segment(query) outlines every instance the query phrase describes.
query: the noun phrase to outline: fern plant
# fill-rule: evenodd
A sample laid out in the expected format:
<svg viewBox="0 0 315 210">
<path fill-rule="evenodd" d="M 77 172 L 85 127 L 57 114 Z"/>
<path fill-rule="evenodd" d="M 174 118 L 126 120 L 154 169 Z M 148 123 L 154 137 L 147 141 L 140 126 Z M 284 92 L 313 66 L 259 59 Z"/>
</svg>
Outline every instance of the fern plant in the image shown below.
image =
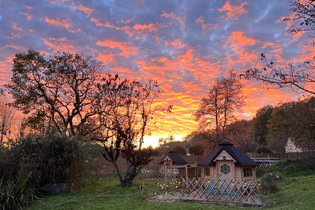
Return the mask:
<svg viewBox="0 0 315 210">
<path fill-rule="evenodd" d="M 23 207 L 30 205 L 34 200 L 38 199 L 38 198 L 35 193 L 32 189 L 28 187 L 28 182 L 30 175 L 31 174 L 24 171 L 22 171 L 19 175 L 16 182 L 9 181 L 6 183 L 3 178 L 0 181 L 0 209 L 3 210 L 18 210 L 23 209 Z"/>
</svg>

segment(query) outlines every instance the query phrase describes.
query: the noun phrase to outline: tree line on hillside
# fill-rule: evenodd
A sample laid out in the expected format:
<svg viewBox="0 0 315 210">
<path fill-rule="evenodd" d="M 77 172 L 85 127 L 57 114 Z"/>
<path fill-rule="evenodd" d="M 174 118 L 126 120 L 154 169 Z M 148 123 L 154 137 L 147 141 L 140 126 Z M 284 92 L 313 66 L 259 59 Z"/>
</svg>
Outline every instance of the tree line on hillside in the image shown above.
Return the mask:
<svg viewBox="0 0 315 210">
<path fill-rule="evenodd" d="M 303 100 L 295 101 L 284 103 L 274 107 L 270 105 L 263 107 L 257 111 L 254 118 L 250 120 L 237 120 L 227 125 L 224 131 L 221 135 L 227 140 L 231 142 L 238 147 L 244 152 L 260 153 L 285 152 L 285 146 L 289 138 L 297 147 L 298 147 L 305 151 L 315 151 L 315 97 L 311 97 Z M 204 154 L 210 152 L 215 148 L 217 140 L 216 129 L 211 129 L 195 131 L 185 137 L 185 140 L 195 145 L 200 145 L 204 150 Z"/>
</svg>

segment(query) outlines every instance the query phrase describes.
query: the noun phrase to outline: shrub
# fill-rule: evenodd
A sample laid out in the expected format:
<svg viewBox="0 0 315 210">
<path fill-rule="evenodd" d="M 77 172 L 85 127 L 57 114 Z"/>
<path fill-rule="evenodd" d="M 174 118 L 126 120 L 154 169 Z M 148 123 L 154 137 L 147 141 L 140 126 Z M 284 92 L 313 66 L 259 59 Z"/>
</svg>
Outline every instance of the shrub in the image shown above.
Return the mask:
<svg viewBox="0 0 315 210">
<path fill-rule="evenodd" d="M 0 145 L 0 178 L 4 181 L 2 182 L 9 181 L 16 181 L 16 178 L 20 169 L 20 156 L 13 155 L 9 147 L 5 147 Z"/>
<path fill-rule="evenodd" d="M 256 175 L 257 177 L 261 177 L 266 174 L 266 173 L 268 170 L 268 166 L 260 166 L 262 167 L 257 167 L 256 170 Z"/>
<path fill-rule="evenodd" d="M 55 134 L 47 134 L 49 135 L 42 136 L 28 137 L 17 142 L 12 148 L 10 152 L 12 156 L 21 157 L 19 161 L 21 168 L 29 170 L 31 173 L 30 182 L 36 187 L 40 187 L 47 184 L 58 183 L 67 183 L 73 186 L 77 186 L 81 180 L 82 170 L 81 171 L 82 161 L 82 156 L 80 144 L 76 139 L 71 139 Z"/>
<path fill-rule="evenodd" d="M 264 174 L 260 181 L 261 187 L 261 189 L 262 193 L 266 194 L 270 193 L 274 193 L 278 191 L 279 190 L 277 184 L 277 182 L 280 178 L 281 177 L 277 174 L 272 172 L 269 172 Z"/>
<path fill-rule="evenodd" d="M 282 171 L 284 174 L 289 175 L 299 174 L 301 173 L 305 174 L 314 173 L 315 171 L 315 157 L 304 157 L 306 158 L 298 159 L 288 159 L 283 161 L 279 161 L 279 162 L 275 164 L 274 168 L 279 171 Z"/>
</svg>

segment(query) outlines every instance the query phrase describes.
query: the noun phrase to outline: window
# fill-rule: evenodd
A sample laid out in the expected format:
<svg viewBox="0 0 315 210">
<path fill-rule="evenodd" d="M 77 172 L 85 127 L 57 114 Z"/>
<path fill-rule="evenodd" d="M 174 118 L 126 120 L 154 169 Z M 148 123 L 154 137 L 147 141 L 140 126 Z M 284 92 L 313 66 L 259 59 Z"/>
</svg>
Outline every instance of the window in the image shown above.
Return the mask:
<svg viewBox="0 0 315 210">
<path fill-rule="evenodd" d="M 252 168 L 245 168 L 243 169 L 244 175 L 244 177 L 252 177 Z"/>
<path fill-rule="evenodd" d="M 226 156 L 223 156 L 223 160 L 226 160 Z"/>
<path fill-rule="evenodd" d="M 225 174 L 228 174 L 230 171 L 230 166 L 229 166 L 226 164 L 225 164 L 221 166 L 221 172 Z"/>
<path fill-rule="evenodd" d="M 206 176 L 210 176 L 210 168 L 209 167 L 205 167 L 204 170 L 204 175 Z"/>
</svg>

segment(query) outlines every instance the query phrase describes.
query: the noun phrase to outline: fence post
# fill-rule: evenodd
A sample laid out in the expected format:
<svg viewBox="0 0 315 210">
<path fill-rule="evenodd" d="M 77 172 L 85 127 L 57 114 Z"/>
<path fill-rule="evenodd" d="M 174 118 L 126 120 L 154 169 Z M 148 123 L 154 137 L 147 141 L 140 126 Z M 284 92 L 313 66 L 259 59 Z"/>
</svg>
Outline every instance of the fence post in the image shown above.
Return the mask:
<svg viewBox="0 0 315 210">
<path fill-rule="evenodd" d="M 186 163 L 185 168 L 185 174 L 186 184 L 188 180 L 188 168 Z"/>
</svg>

